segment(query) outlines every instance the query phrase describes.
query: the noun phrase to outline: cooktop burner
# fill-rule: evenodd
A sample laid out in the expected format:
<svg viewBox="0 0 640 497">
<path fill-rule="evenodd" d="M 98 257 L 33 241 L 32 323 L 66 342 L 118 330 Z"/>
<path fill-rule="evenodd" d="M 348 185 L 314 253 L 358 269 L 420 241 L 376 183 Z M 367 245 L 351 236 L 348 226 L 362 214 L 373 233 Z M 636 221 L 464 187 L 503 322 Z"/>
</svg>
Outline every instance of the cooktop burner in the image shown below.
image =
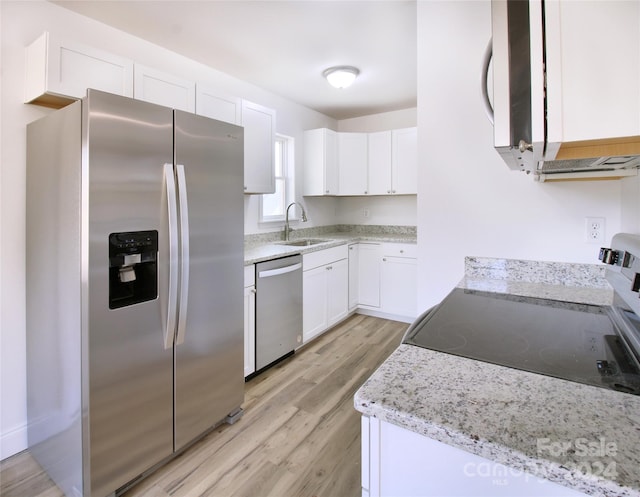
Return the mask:
<svg viewBox="0 0 640 497">
<path fill-rule="evenodd" d="M 640 395 L 640 372 L 622 340 L 612 319 L 610 307 L 562 302 L 456 288 L 439 305 L 423 315 L 408 329 L 403 342 L 438 351 L 595 386 L 610 388 L 624 392 Z"/>
</svg>

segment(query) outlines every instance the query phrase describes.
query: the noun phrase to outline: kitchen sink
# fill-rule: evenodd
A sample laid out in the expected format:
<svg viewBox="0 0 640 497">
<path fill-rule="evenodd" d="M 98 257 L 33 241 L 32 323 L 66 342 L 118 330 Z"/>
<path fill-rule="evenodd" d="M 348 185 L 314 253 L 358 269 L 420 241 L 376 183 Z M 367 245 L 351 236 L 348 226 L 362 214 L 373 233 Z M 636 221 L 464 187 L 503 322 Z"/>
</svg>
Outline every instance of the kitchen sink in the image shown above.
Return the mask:
<svg viewBox="0 0 640 497">
<path fill-rule="evenodd" d="M 293 246 L 310 246 L 323 243 L 329 242 L 331 240 L 321 239 L 305 238 L 307 239 L 300 239 L 288 241 L 279 242 L 280 245 Z"/>
</svg>

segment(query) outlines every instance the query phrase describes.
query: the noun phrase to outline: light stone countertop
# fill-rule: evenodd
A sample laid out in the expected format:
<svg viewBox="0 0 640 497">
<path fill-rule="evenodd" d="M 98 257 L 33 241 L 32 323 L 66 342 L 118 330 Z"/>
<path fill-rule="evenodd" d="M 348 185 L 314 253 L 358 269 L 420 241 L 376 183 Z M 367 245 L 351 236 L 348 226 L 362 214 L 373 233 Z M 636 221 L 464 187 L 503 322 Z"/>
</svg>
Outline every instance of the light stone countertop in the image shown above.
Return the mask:
<svg viewBox="0 0 640 497">
<path fill-rule="evenodd" d="M 365 415 L 372 416 L 469 452 L 595 496 L 640 496 L 640 397 L 456 356 L 402 343 L 357 392 L 354 401 L 355 408 Z M 467 257 L 465 277 L 459 287 L 519 295 L 609 305 L 613 292 L 604 278 L 604 267 L 594 265 L 551 263 Z M 589 458 L 577 444 L 599 444 L 603 442 L 616 450 Z M 574 450 L 553 450 L 563 443 Z M 592 468 L 591 474 L 584 474 L 579 468 Z M 601 464 L 610 471 L 597 471 Z"/>
<path fill-rule="evenodd" d="M 416 233 L 409 227 L 381 226 L 359 226 L 355 227 L 342 227 L 340 231 L 327 227 L 330 229 L 306 229 L 294 230 L 291 236 L 292 241 L 302 238 L 322 239 L 327 241 L 316 245 L 300 247 L 284 245 L 281 239 L 274 240 L 273 236 L 261 237 L 256 237 L 257 239 L 245 242 L 244 255 L 245 266 L 252 264 L 291 255 L 308 253 L 350 243 L 366 241 L 387 243 L 416 243 Z"/>
</svg>

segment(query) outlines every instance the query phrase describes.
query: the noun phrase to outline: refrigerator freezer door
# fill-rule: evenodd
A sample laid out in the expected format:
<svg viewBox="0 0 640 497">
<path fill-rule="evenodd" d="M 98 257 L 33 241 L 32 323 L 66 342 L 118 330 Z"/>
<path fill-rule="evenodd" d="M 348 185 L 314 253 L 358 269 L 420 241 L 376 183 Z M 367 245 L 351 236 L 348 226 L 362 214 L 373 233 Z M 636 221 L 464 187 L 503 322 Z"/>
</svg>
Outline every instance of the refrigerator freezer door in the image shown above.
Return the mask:
<svg viewBox="0 0 640 497">
<path fill-rule="evenodd" d="M 184 183 L 188 192 L 188 243 L 189 251 L 188 298 L 187 309 L 178 309 L 185 326 L 184 341 L 175 346 L 175 449 L 179 450 L 239 407 L 244 398 L 243 353 L 243 249 L 244 223 L 243 178 L 243 128 L 175 110 L 175 163 L 184 166 Z"/>
<path fill-rule="evenodd" d="M 163 333 L 167 314 L 165 297 L 168 287 L 168 247 L 167 194 L 164 179 L 164 163 L 173 163 L 173 110 L 151 104 L 90 90 L 85 111 L 83 130 L 85 157 L 82 174 L 85 187 L 82 198 L 88 241 L 84 246 L 83 279 L 88 276 L 88 318 L 85 323 L 86 335 L 83 339 L 89 372 L 84 398 L 89 400 L 83 411 L 88 413 L 90 457 L 90 495 L 107 495 L 170 455 L 173 450 L 173 347 L 165 348 Z M 155 229 L 158 233 L 158 298 L 109 310 L 109 237 L 111 233 L 134 232 Z M 128 278 L 134 277 L 136 269 L 134 264 Z"/>
</svg>

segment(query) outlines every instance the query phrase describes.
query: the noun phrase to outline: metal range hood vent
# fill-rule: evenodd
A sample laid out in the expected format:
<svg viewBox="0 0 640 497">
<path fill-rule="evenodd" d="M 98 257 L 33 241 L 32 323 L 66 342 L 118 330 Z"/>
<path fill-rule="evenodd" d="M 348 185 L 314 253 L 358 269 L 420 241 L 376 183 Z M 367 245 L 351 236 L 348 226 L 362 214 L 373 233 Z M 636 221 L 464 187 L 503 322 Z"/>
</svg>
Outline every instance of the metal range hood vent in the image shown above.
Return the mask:
<svg viewBox="0 0 640 497">
<path fill-rule="evenodd" d="M 555 181 L 601 179 L 617 179 L 622 177 L 638 175 L 638 168 L 640 168 L 640 137 L 627 137 L 615 139 L 593 140 L 581 142 L 565 143 L 559 146 L 555 154 L 545 154 L 546 156 L 555 155 L 553 160 L 540 160 L 535 173 L 539 181 Z"/>
</svg>

